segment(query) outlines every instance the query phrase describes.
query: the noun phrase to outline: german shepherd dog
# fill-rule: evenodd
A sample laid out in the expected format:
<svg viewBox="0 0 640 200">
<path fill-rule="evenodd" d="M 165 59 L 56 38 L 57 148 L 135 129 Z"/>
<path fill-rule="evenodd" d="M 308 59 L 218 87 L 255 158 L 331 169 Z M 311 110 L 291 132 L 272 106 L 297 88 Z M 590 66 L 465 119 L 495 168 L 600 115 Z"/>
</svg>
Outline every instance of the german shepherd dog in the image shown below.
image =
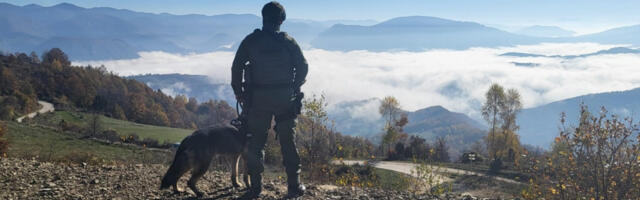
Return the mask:
<svg viewBox="0 0 640 200">
<path fill-rule="evenodd" d="M 221 156 L 226 159 L 232 161 L 231 182 L 234 187 L 242 187 L 237 178 L 239 165 L 242 157 L 246 155 L 247 137 L 239 132 L 237 128 L 228 126 L 219 126 L 198 130 L 193 133 L 182 140 L 176 152 L 174 160 L 162 180 L 160 189 L 165 189 L 172 185 L 174 192 L 180 192 L 177 186 L 177 183 L 181 176 L 189 170 L 192 170 L 192 174 L 187 183 L 189 188 L 199 197 L 204 194 L 197 189 L 196 182 L 206 173 L 214 156 Z M 248 188 L 249 182 L 246 167 L 243 163 L 244 173 L 243 181 Z"/>
</svg>

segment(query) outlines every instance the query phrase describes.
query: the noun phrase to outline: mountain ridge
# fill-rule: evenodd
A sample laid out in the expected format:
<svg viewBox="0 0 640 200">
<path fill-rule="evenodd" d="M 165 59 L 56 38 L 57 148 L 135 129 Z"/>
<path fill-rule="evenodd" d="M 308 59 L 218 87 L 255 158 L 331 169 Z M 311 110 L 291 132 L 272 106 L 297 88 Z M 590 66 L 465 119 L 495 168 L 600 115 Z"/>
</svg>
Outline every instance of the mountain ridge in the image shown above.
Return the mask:
<svg viewBox="0 0 640 200">
<path fill-rule="evenodd" d="M 607 92 L 589 94 L 561 100 L 531 108 L 525 109 L 518 115 L 517 122 L 520 126 L 519 132 L 522 142 L 539 146 L 545 148 L 549 148 L 553 140 L 558 134 L 561 127 L 560 120 L 561 113 L 565 112 L 566 116 L 567 128 L 571 126 L 575 126 L 579 117 L 580 104 L 588 106 L 590 112 L 597 115 L 603 105 L 609 112 L 609 114 L 618 114 L 621 118 L 628 117 L 635 119 L 640 119 L 640 103 L 633 101 L 640 98 L 640 87 L 628 90 Z"/>
<path fill-rule="evenodd" d="M 244 36 L 256 28 L 262 27 L 260 17 L 252 14 L 231 14 L 211 15 L 193 14 L 179 15 L 167 13 L 157 13 L 141 12 L 125 9 L 106 7 L 83 8 L 69 3 L 63 3 L 48 7 L 35 4 L 17 6 L 7 3 L 1 3 L 0 9 L 0 49 L 4 52 L 41 52 L 57 46 L 44 42 L 53 38 L 67 38 L 84 41 L 75 46 L 61 46 L 73 61 L 78 61 L 138 58 L 141 51 L 163 51 L 171 53 L 199 53 L 215 51 L 233 51 Z M 465 49 L 475 47 L 492 47 L 535 44 L 543 42 L 589 42 L 640 45 L 640 38 L 634 36 L 640 34 L 640 25 L 636 25 L 616 28 L 594 34 L 570 37 L 559 37 L 555 38 L 527 36 L 508 32 L 475 22 L 459 21 L 427 16 L 406 16 L 393 18 L 382 22 L 363 20 L 352 20 L 354 25 L 348 25 L 349 20 L 339 20 L 319 21 L 299 19 L 292 19 L 283 24 L 283 30 L 294 36 L 303 48 L 315 48 L 344 51 L 358 50 L 379 51 L 421 51 L 429 49 Z M 104 40 L 122 40 L 121 52 L 112 52 L 113 45 L 100 43 Z"/>
<path fill-rule="evenodd" d="M 570 37 L 576 34 L 576 32 L 559 27 L 555 26 L 554 26 L 533 25 L 535 26 L 530 26 L 526 27 L 514 32 L 518 34 L 531 36 L 538 37 Z"/>
</svg>

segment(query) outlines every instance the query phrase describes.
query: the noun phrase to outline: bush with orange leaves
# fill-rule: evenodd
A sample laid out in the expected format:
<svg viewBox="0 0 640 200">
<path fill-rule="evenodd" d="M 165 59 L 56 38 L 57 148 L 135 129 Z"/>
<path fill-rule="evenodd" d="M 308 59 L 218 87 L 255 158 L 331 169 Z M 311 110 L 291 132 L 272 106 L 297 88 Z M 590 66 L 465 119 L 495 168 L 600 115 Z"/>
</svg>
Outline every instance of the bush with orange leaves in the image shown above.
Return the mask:
<svg viewBox="0 0 640 200">
<path fill-rule="evenodd" d="M 578 126 L 569 128 L 563 127 L 559 135 L 555 140 L 552 151 L 542 157 L 526 159 L 522 166 L 531 176 L 529 187 L 522 191 L 522 196 L 527 199 L 640 199 L 640 137 L 638 126 L 629 118 L 621 119 L 615 115 L 608 115 L 607 110 L 603 107 L 598 117 L 590 113 L 586 106 L 582 105 Z M 561 123 L 565 124 L 565 117 L 563 113 Z"/>
</svg>

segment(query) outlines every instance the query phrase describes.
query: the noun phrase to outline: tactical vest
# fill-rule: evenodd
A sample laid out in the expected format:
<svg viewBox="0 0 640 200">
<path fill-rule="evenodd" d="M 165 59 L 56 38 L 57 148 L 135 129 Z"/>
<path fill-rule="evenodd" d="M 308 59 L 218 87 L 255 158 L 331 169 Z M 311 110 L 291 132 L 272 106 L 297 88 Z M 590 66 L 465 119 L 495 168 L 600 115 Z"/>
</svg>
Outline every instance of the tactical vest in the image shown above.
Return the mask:
<svg viewBox="0 0 640 200">
<path fill-rule="evenodd" d="M 252 35 L 247 47 L 248 56 L 250 61 L 252 85 L 258 89 L 262 87 L 273 87 L 271 88 L 287 87 L 291 86 L 294 78 L 292 58 L 290 51 L 291 42 L 285 32 L 272 32 L 272 33 L 256 29 Z"/>
</svg>

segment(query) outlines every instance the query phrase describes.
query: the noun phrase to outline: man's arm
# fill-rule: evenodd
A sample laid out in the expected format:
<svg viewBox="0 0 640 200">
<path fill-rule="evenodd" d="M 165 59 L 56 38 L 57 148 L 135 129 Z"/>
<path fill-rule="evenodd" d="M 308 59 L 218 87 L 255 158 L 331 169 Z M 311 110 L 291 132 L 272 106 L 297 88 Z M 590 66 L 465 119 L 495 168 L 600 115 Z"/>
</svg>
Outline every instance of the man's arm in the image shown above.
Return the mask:
<svg viewBox="0 0 640 200">
<path fill-rule="evenodd" d="M 296 72 L 295 76 L 294 85 L 297 88 L 301 87 L 304 83 L 307 75 L 308 69 L 308 64 L 304 56 L 300 47 L 296 42 L 295 40 L 291 39 L 292 43 L 292 53 L 294 65 Z"/>
<path fill-rule="evenodd" d="M 236 97 L 237 99 L 242 92 L 241 86 L 242 88 L 243 71 L 245 64 L 249 61 L 246 44 L 247 39 L 245 38 L 241 43 L 235 55 L 235 56 L 231 69 L 232 74 L 231 81 L 231 85 L 233 90 Z"/>
</svg>

